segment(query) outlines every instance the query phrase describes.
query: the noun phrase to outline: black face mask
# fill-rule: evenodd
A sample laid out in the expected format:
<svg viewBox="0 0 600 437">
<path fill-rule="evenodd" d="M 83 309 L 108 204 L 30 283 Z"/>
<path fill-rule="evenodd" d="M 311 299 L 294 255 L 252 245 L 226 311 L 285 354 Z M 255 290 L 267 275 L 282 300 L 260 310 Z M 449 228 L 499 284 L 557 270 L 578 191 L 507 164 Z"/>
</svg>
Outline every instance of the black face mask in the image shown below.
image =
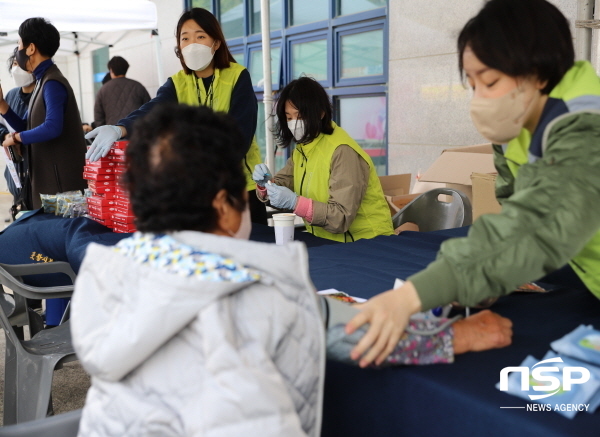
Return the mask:
<svg viewBox="0 0 600 437">
<path fill-rule="evenodd" d="M 30 57 L 26 54 L 26 49 L 28 48 L 24 48 L 16 51 L 15 55 L 15 59 L 21 69 L 28 71 L 27 67 L 27 63 L 28 63 Z"/>
</svg>

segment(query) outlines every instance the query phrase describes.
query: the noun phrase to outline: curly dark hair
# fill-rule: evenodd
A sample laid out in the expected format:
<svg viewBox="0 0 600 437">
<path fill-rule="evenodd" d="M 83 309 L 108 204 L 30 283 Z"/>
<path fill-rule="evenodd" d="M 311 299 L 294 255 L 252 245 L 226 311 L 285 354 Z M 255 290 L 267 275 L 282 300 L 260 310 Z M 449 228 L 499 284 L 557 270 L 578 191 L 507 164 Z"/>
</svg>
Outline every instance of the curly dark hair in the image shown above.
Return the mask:
<svg viewBox="0 0 600 437">
<path fill-rule="evenodd" d="M 289 146 L 294 137 L 287 124 L 287 120 L 285 110 L 285 104 L 288 100 L 299 111 L 299 115 L 305 124 L 305 134 L 298 142 L 303 144 L 311 142 L 322 133 L 329 135 L 333 133 L 332 120 L 332 106 L 328 95 L 324 88 L 313 78 L 304 76 L 292 81 L 280 92 L 276 104 L 276 116 L 277 118 L 274 130 L 281 148 Z"/>
<path fill-rule="evenodd" d="M 244 140 L 234 120 L 225 114 L 213 112 L 210 108 L 171 104 L 159 105 L 144 117 L 137 120 L 126 153 L 127 169 L 121 182 L 129 192 L 132 209 L 136 218 L 136 226 L 139 231 L 160 233 L 172 231 L 189 230 L 211 232 L 216 229 L 218 216 L 211 202 L 220 190 L 226 190 L 230 204 L 238 211 L 243 211 L 246 205 L 246 181 L 241 164 L 244 152 L 243 148 Z"/>
<path fill-rule="evenodd" d="M 457 42 L 459 70 L 462 76 L 464 74 L 462 60 L 465 49 L 469 46 L 480 61 L 489 67 L 514 77 L 525 77 L 533 75 L 542 81 L 547 81 L 547 85 L 540 91 L 547 95 L 560 81 L 564 75 L 574 64 L 575 55 L 568 21 L 558 8 L 545 0 L 489 0 L 478 14 L 467 22 L 460 34 Z"/>
<path fill-rule="evenodd" d="M 23 48 L 27 48 L 32 43 L 33 43 L 42 56 L 53 57 L 59 48 L 60 44 L 60 35 L 56 27 L 47 20 L 40 17 L 26 19 L 20 26 L 18 30 L 18 34 L 21 39 L 23 44 Z"/>
</svg>

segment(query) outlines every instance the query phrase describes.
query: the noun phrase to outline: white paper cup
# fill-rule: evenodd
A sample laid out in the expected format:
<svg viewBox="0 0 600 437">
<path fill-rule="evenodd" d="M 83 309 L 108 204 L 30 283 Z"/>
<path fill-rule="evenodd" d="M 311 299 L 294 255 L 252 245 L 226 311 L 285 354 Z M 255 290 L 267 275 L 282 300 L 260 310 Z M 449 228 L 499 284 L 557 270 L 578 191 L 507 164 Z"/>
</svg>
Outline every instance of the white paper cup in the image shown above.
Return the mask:
<svg viewBox="0 0 600 437">
<path fill-rule="evenodd" d="M 279 213 L 272 216 L 274 225 L 276 244 L 278 245 L 282 245 L 294 240 L 294 232 L 295 228 L 294 223 L 296 215 L 292 213 Z"/>
</svg>

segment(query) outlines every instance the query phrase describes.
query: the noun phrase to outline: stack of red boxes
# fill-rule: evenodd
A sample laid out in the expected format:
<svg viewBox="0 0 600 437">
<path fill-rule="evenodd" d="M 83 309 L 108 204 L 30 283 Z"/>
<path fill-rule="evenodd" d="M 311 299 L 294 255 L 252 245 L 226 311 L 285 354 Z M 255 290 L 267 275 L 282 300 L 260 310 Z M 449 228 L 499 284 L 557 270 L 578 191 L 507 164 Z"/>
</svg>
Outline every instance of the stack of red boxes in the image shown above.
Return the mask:
<svg viewBox="0 0 600 437">
<path fill-rule="evenodd" d="M 93 194 L 87 200 L 90 217 L 117 232 L 124 233 L 135 232 L 134 218 L 127 193 L 118 183 L 125 169 L 125 151 L 128 141 L 116 141 L 107 156 L 94 162 L 87 160 L 84 169 L 83 177 L 88 181 L 88 185 Z"/>
</svg>

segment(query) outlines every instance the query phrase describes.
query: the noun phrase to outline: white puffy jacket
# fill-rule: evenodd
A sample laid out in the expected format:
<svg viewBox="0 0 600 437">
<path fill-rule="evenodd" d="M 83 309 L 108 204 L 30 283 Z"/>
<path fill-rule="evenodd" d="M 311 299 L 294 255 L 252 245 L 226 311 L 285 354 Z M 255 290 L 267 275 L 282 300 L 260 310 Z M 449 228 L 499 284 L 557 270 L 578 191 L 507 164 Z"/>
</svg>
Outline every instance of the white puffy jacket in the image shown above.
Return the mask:
<svg viewBox="0 0 600 437">
<path fill-rule="evenodd" d="M 208 436 L 212 437 L 233 436 L 318 436 L 320 432 L 325 352 L 323 329 L 314 288 L 308 273 L 308 259 L 305 246 L 297 242 L 283 246 L 238 240 L 197 232 L 180 232 L 171 235 L 178 241 L 204 251 L 219 254 L 259 271 L 262 277 L 256 282 L 211 282 L 167 273 L 137 262 L 108 247 L 90 244 L 78 276 L 72 304 L 71 326 L 75 349 L 84 367 L 92 376 L 92 385 L 87 396 L 79 432 L 79 436 Z"/>
</svg>

